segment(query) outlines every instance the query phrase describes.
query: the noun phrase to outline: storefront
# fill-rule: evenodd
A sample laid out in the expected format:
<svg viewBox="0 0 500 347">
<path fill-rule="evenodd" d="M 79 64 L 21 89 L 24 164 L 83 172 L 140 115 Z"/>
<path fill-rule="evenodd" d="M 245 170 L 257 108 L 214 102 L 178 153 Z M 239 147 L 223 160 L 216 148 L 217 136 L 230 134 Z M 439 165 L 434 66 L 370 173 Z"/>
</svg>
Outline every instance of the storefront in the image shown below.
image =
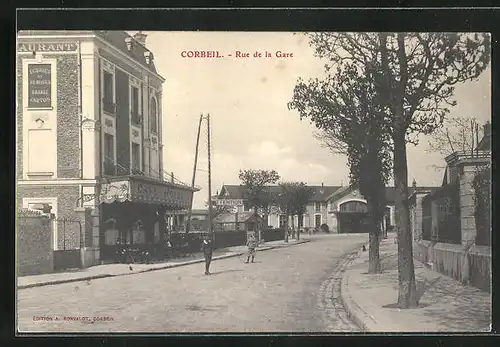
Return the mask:
<svg viewBox="0 0 500 347">
<path fill-rule="evenodd" d="M 117 177 L 102 185 L 100 197 L 101 205 L 101 220 L 100 237 L 101 259 L 106 260 L 113 260 L 117 248 L 124 244 L 150 251 L 154 251 L 163 245 L 166 235 L 169 216 L 178 211 L 189 208 L 192 195 L 196 190 L 187 186 L 141 177 L 131 176 L 129 177 Z"/>
</svg>

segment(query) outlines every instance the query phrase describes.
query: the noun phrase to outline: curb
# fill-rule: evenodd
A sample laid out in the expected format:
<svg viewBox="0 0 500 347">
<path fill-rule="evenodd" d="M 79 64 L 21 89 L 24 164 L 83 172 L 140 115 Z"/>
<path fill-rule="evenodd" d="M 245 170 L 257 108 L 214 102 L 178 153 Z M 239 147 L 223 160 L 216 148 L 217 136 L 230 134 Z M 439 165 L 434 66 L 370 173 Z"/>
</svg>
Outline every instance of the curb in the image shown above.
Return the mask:
<svg viewBox="0 0 500 347">
<path fill-rule="evenodd" d="M 348 315 L 353 322 L 364 332 L 369 332 L 375 330 L 369 328 L 367 322 L 374 321 L 358 304 L 352 297 L 348 288 L 349 277 L 348 270 L 349 265 L 345 270 L 344 275 L 341 281 L 340 296 L 343 305 Z M 350 265 L 358 258 L 364 253 L 361 249 L 353 260 Z M 389 242 L 385 243 L 381 243 L 380 247 L 381 246 L 390 243 Z"/>
<path fill-rule="evenodd" d="M 342 278 L 340 288 L 340 297 L 343 305 L 350 319 L 360 328 L 362 332 L 369 332 L 370 330 L 365 323 L 366 319 L 363 319 L 366 315 L 352 298 L 349 292 L 348 285 L 349 276 L 348 272 L 348 268 L 362 253 L 361 249 L 351 263 L 347 267 L 344 272 L 344 276 Z"/>
<path fill-rule="evenodd" d="M 111 274 L 105 274 L 82 277 L 63 280 L 57 280 L 48 282 L 44 282 L 22 285 L 18 285 L 16 289 L 25 289 L 44 286 L 61 284 L 68 283 L 85 281 L 104 278 L 124 276 L 167 269 L 190 265 L 204 262 L 204 259 L 189 260 L 191 261 L 182 262 L 174 264 L 170 264 L 159 267 L 135 271 L 129 273 Z M 285 246 L 263 246 L 256 249 L 258 251 L 264 251 L 273 249 L 277 248 L 286 247 L 294 245 L 298 245 L 304 243 L 309 242 L 309 240 L 300 240 L 300 242 L 293 244 L 288 244 Z M 229 258 L 237 257 L 247 253 L 245 252 L 239 252 L 235 253 L 227 254 L 213 257 L 212 261 Z"/>
</svg>

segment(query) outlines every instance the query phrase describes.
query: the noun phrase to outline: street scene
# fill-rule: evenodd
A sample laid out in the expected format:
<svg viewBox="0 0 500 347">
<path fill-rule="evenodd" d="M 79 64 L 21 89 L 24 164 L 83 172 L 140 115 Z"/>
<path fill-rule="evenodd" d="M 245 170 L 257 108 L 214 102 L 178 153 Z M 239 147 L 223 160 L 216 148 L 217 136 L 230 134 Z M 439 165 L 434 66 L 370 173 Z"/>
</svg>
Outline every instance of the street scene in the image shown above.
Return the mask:
<svg viewBox="0 0 500 347">
<path fill-rule="evenodd" d="M 491 36 L 486 33 L 240 32 L 60 30 L 46 31 L 20 30 L 17 38 L 16 121 L 16 222 L 17 333 L 230 333 L 489 332 L 491 328 Z"/>
</svg>

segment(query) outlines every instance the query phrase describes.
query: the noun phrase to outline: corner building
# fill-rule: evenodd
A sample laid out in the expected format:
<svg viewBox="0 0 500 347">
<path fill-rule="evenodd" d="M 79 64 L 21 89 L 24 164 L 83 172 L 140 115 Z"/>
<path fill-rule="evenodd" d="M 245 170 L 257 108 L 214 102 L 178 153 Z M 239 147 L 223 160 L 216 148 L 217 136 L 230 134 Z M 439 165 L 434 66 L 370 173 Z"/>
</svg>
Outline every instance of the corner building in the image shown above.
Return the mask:
<svg viewBox="0 0 500 347">
<path fill-rule="evenodd" d="M 82 218 L 83 229 L 79 236 L 74 230 L 62 230 L 60 223 L 55 222 L 53 229 L 53 251 L 63 250 L 70 240 L 84 251 L 87 261 L 90 265 L 112 258 L 117 242 L 147 246 L 161 243 L 167 214 L 188 208 L 194 190 L 175 179 L 174 175 L 164 173 L 162 126 L 162 86 L 165 80 L 155 69 L 153 53 L 146 47 L 146 35 L 140 32 L 133 36 L 123 31 L 20 31 L 18 35 L 17 54 L 17 157 L 16 162 L 17 208 L 31 209 L 35 205 L 46 204 L 51 207 L 56 220 Z"/>
</svg>

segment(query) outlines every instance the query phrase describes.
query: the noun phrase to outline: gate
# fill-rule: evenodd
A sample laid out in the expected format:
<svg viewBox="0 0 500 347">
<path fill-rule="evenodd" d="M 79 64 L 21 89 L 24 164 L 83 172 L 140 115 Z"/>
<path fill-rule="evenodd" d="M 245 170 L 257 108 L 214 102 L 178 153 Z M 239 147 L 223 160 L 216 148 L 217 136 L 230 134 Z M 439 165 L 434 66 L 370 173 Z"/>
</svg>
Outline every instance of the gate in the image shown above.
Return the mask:
<svg viewBox="0 0 500 347">
<path fill-rule="evenodd" d="M 80 249 L 84 247 L 83 232 L 83 228 L 81 220 L 76 218 L 58 218 L 54 220 L 54 225 L 57 229 L 57 248 L 54 252 L 54 271 L 62 270 L 74 268 L 81 268 L 81 262 Z"/>
</svg>

